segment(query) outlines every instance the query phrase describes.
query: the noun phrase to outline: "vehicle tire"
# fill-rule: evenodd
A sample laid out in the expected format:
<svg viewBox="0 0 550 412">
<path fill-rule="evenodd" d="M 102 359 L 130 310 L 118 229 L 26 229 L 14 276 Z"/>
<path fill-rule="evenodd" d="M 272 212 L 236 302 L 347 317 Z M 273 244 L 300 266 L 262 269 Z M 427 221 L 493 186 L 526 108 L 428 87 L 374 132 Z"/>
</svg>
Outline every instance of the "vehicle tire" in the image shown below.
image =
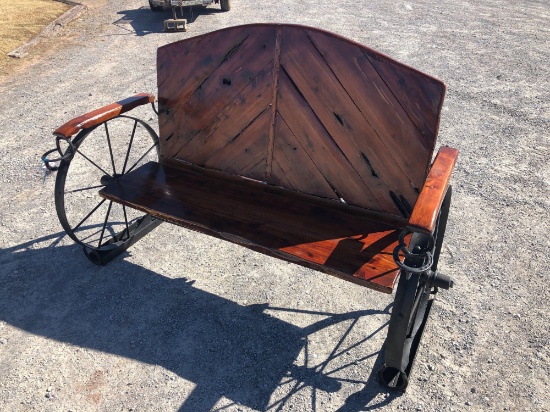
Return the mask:
<svg viewBox="0 0 550 412">
<path fill-rule="evenodd" d="M 163 10 L 163 7 L 161 6 L 156 6 L 151 2 L 153 1 L 149 0 L 149 4 L 152 11 L 155 12 L 159 12 Z"/>
<path fill-rule="evenodd" d="M 224 11 L 229 11 L 231 9 L 231 5 L 230 0 L 220 0 L 221 10 Z"/>
</svg>

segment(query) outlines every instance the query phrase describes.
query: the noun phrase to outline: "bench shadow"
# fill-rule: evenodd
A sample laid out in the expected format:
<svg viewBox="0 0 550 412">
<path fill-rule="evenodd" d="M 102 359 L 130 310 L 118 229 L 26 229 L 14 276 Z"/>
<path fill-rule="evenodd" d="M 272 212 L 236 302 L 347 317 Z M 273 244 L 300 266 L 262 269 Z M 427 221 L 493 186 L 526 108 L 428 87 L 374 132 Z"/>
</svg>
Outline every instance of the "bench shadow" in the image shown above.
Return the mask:
<svg viewBox="0 0 550 412">
<path fill-rule="evenodd" d="M 85 260 L 77 246 L 56 246 L 63 235 L 58 234 L 6 249 L 0 249 L 0 265 L 4 268 L 0 276 L 0 320 L 28 332 L 59 341 L 112 354 L 163 367 L 197 385 L 180 407 L 180 411 L 211 411 L 222 397 L 256 410 L 282 410 L 297 392 L 305 388 L 312 391 L 312 410 L 316 410 L 316 395 L 321 391 L 330 393 L 339 391 L 344 383 L 363 384 L 364 388 L 348 398 L 341 411 L 371 410 L 390 402 L 395 396 L 387 397 L 376 405 L 367 406 L 385 390 L 377 383 L 375 376 L 382 359 L 379 351 L 334 367 L 327 366 L 344 352 L 351 354 L 344 343 L 345 337 L 360 318 L 388 313 L 389 307 L 383 310 L 365 310 L 338 314 L 273 307 L 266 303 L 245 306 L 195 287 L 194 281 L 183 278 L 171 279 L 118 258 L 106 267 L 97 267 Z M 317 364 L 308 361 L 308 336 L 342 322 L 351 324 L 326 360 Z M 366 382 L 339 379 L 338 371 L 377 356 L 375 368 Z M 321 320 L 301 328 L 272 316 L 278 311 L 319 315 Z M 351 346 L 362 345 L 377 333 L 385 333 L 386 325 Z M 273 394 L 284 385 L 288 390 L 274 402 Z M 305 362 L 296 362 L 301 354 Z M 42 248 L 36 246 L 50 243 Z"/>
<path fill-rule="evenodd" d="M 160 33 L 164 33 L 164 20 L 174 18 L 171 9 L 169 9 L 157 12 L 153 12 L 149 7 L 144 6 L 138 9 L 124 10 L 117 13 L 121 17 L 112 23 L 130 34 L 134 34 L 138 36 L 144 36 L 149 34 Z M 212 7 L 183 7 L 183 17 L 189 24 L 195 23 L 200 17 L 221 13 L 221 10 Z M 183 18 L 180 10 L 178 7 L 177 12 L 178 18 Z"/>
</svg>

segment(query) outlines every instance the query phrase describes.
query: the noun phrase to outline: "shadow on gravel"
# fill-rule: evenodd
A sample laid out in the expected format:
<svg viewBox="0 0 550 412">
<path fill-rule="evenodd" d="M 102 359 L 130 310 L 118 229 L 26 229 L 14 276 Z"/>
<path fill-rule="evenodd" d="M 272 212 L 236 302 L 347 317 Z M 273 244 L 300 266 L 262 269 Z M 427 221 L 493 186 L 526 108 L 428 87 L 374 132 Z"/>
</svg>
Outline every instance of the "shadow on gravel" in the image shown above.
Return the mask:
<svg viewBox="0 0 550 412">
<path fill-rule="evenodd" d="M 170 9 L 158 12 L 154 12 L 148 7 L 142 7 L 138 9 L 126 10 L 117 13 L 123 16 L 114 22 L 113 24 L 125 30 L 130 34 L 134 33 L 138 36 L 143 36 L 154 33 L 160 33 L 164 32 L 164 20 L 171 19 L 173 15 Z M 183 7 L 183 18 L 186 19 L 188 24 L 191 24 L 201 17 L 221 13 L 223 12 L 219 9 L 198 7 Z M 178 19 L 182 17 L 179 7 L 177 13 Z"/>
<path fill-rule="evenodd" d="M 357 342 L 344 344 L 344 340 L 360 318 L 376 314 L 388 314 L 389 307 L 382 311 L 366 310 L 337 314 L 270 307 L 267 303 L 245 306 L 197 288 L 187 279 L 170 279 L 119 258 L 106 267 L 96 267 L 86 260 L 78 246 L 55 246 L 64 235 L 58 234 L 0 251 L 0 319 L 20 329 L 52 339 L 133 359 L 150 364 L 159 365 L 197 385 L 181 406 L 180 411 L 209 411 L 224 396 L 236 403 L 258 410 L 282 410 L 292 402 L 292 397 L 304 388 L 312 393 L 312 410 L 316 410 L 319 391 L 338 392 L 344 383 L 364 385 L 363 389 L 349 397 L 340 411 L 372 410 L 390 402 L 395 397 L 390 395 L 375 405 L 368 405 L 385 391 L 377 382 L 375 376 L 381 362 L 380 352 L 350 356 L 351 349 L 363 344 L 376 334 L 385 331 L 386 324 Z M 326 360 L 316 363 L 309 357 L 308 336 L 345 321 L 342 335 Z M 340 371 L 377 356 L 374 370 L 366 382 L 338 377 Z M 322 316 L 322 320 L 301 328 L 271 316 L 278 311 Z"/>
</svg>

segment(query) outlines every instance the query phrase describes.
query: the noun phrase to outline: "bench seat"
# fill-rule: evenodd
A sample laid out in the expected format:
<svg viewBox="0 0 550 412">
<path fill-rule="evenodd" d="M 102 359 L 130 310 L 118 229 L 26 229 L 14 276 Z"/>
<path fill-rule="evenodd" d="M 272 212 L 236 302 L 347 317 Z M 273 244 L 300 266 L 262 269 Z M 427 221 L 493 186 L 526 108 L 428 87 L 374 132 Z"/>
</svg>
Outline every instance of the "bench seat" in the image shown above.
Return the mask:
<svg viewBox="0 0 550 412">
<path fill-rule="evenodd" d="M 157 218 L 246 246 L 252 249 L 309 267 L 387 293 L 391 293 L 399 270 L 392 257 L 392 252 L 397 244 L 400 232 L 407 223 L 404 219 L 371 211 L 336 201 L 311 196 L 270 185 L 257 181 L 214 171 L 185 163 L 172 161 L 170 165 L 150 162 L 114 181 L 100 191 L 102 197 L 143 211 Z"/>
</svg>

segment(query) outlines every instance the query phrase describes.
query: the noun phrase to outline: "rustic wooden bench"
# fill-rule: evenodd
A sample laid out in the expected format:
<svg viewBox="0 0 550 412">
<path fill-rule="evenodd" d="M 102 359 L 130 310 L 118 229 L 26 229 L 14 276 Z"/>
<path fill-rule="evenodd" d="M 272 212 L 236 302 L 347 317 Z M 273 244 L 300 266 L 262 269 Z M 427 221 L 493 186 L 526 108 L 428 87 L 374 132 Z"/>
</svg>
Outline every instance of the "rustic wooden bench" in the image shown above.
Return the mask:
<svg viewBox="0 0 550 412">
<path fill-rule="evenodd" d="M 450 278 L 436 272 L 451 196 L 449 182 L 458 151 L 442 146 L 431 166 L 445 88 L 444 83 L 359 44 L 322 30 L 294 25 L 258 24 L 225 29 L 158 48 L 158 113 L 151 94 L 139 94 L 73 119 L 54 131 L 61 160 L 56 182 L 56 205 L 61 224 L 94 263 L 105 264 L 164 220 L 390 294 L 401 272 L 385 347 L 385 365 L 379 375 L 383 384 L 404 391 L 422 331 L 437 289 L 453 286 Z M 150 102 L 158 116 L 159 134 L 141 120 L 122 114 Z M 115 144 L 116 122 L 130 122 L 122 145 Z M 130 160 L 136 147 L 144 153 Z M 45 158 L 46 164 L 53 169 L 56 161 Z M 145 212 L 131 219 L 130 210 Z M 72 174 L 78 186 L 68 187 Z M 141 132 L 145 136 L 141 147 L 137 142 Z"/>
</svg>

